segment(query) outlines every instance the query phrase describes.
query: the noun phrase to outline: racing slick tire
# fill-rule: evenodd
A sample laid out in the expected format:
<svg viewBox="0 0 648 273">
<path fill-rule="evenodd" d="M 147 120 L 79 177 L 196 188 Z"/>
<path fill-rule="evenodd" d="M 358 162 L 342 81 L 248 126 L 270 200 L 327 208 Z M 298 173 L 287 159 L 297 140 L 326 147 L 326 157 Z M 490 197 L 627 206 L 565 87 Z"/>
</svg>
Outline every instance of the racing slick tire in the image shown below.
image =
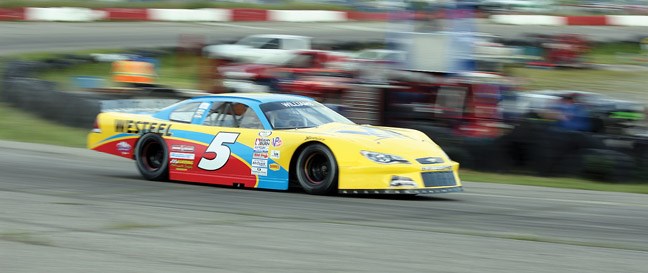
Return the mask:
<svg viewBox="0 0 648 273">
<path fill-rule="evenodd" d="M 143 177 L 149 180 L 159 181 L 168 179 L 169 155 L 166 143 L 160 135 L 152 133 L 149 133 L 142 136 L 137 143 L 135 150 L 135 159 L 138 171 L 142 174 Z"/>
<path fill-rule="evenodd" d="M 297 158 L 296 165 L 296 176 L 300 185 L 306 193 L 318 195 L 325 195 L 334 193 L 337 189 L 338 175 L 338 168 L 337 163 L 333 154 L 324 144 L 313 144 L 303 149 Z"/>
</svg>

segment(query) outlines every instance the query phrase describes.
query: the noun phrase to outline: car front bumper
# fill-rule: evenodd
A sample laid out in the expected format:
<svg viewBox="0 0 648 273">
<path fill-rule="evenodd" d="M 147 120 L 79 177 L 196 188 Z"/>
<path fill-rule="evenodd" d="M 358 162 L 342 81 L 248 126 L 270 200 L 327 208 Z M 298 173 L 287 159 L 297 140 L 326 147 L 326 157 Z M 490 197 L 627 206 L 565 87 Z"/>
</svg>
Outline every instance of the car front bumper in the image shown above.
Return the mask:
<svg viewBox="0 0 648 273">
<path fill-rule="evenodd" d="M 455 162 L 450 163 L 434 164 L 402 164 L 386 165 L 364 166 L 355 166 L 341 167 L 338 185 L 338 192 L 341 194 L 428 194 L 458 192 L 464 191 L 458 173 L 459 164 Z"/>
</svg>

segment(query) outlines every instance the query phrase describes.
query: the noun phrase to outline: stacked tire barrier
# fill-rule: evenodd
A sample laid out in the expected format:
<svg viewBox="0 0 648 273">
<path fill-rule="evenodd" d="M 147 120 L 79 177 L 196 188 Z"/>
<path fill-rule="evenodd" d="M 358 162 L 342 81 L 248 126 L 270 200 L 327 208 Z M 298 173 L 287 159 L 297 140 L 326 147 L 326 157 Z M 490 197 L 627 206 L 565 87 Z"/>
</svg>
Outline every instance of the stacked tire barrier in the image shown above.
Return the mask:
<svg viewBox="0 0 648 273">
<path fill-rule="evenodd" d="M 458 119 L 447 120 L 431 118 L 428 112 L 411 111 L 411 107 L 403 106 L 408 101 L 421 101 L 412 95 L 400 101 L 394 96 L 382 95 L 380 96 L 393 104 L 384 104 L 383 119 L 373 124 L 416 129 L 424 133 L 441 146 L 451 159 L 460 163 L 463 168 L 486 172 L 513 173 L 546 177 L 578 177 L 615 183 L 639 182 L 644 183 L 648 182 L 648 137 L 644 136 L 580 132 L 558 128 L 549 120 L 528 118 L 520 121 L 500 136 L 486 137 L 477 137 L 463 134 L 454 129 L 462 121 Z M 389 92 L 393 89 L 382 89 L 375 92 Z"/>
<path fill-rule="evenodd" d="M 84 128 L 91 128 L 95 117 L 100 111 L 100 103 L 98 99 L 89 94 L 62 92 L 58 87 L 56 83 L 36 78 L 35 74 L 39 71 L 45 70 L 67 65 L 72 65 L 73 62 L 60 63 L 39 61 L 10 61 L 5 65 L 2 79 L 0 95 L 3 101 L 7 102 L 14 106 L 35 114 L 48 120 L 70 126 Z"/>
<path fill-rule="evenodd" d="M 637 182 L 644 183 L 648 182 L 648 138 L 641 137 L 614 135 L 592 134 L 556 130 L 545 124 L 534 123 L 521 125 L 509 133 L 497 138 L 475 138 L 458 136 L 447 128 L 416 124 L 401 124 L 400 126 L 416 129 L 425 133 L 442 147 L 449 157 L 461 164 L 462 168 L 488 172 L 513 173 L 547 177 L 580 177 L 588 179 L 617 183 Z"/>
</svg>

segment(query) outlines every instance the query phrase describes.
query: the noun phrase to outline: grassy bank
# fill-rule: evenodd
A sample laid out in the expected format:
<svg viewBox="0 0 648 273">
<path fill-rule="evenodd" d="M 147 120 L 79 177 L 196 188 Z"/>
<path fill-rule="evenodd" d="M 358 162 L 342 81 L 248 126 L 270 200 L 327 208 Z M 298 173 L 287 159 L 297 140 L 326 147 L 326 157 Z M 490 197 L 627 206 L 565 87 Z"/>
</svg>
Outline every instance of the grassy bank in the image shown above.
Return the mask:
<svg viewBox="0 0 648 273">
<path fill-rule="evenodd" d="M 173 55 L 158 58 L 160 64 L 157 70 L 157 83 L 164 85 L 173 86 L 177 88 L 181 88 L 194 89 L 198 88 L 200 63 L 201 59 L 194 56 L 188 56 L 180 57 Z M 43 79 L 58 82 L 64 90 L 74 90 L 79 88 L 74 85 L 75 77 L 84 76 L 90 76 L 98 79 L 103 83 L 103 87 L 113 87 L 118 85 L 111 81 L 111 63 L 103 62 L 105 63 L 92 63 L 76 65 L 66 69 L 55 70 L 43 72 L 39 77 Z M 38 56 L 40 54 L 33 54 L 28 57 Z M 107 49 L 101 52 L 104 53 L 109 52 Z"/>
<path fill-rule="evenodd" d="M 25 142 L 49 144 L 73 147 L 85 147 L 86 140 L 86 136 L 90 129 L 87 130 L 62 126 L 42 119 L 34 115 L 12 107 L 5 103 L 0 103 L 0 128 L 4 128 L 0 132 L 0 139 Z"/>
<path fill-rule="evenodd" d="M 597 70 L 583 70 L 577 69 L 555 70 L 524 68 L 516 68 L 511 70 L 512 75 L 520 78 L 524 82 L 521 89 L 530 90 L 540 90 L 545 89 L 590 91 L 608 95 L 614 98 L 636 100 L 648 104 L 648 96 L 645 96 L 645 89 L 648 84 L 647 71 L 619 71 Z"/>
<path fill-rule="evenodd" d="M 463 181 L 481 182 L 537 186 L 560 188 L 577 189 L 603 191 L 624 192 L 648 194 L 648 184 L 629 184 L 611 183 L 574 178 L 558 177 L 541 177 L 525 175 L 505 174 L 479 172 L 468 170 L 461 170 L 460 175 Z"/>
</svg>

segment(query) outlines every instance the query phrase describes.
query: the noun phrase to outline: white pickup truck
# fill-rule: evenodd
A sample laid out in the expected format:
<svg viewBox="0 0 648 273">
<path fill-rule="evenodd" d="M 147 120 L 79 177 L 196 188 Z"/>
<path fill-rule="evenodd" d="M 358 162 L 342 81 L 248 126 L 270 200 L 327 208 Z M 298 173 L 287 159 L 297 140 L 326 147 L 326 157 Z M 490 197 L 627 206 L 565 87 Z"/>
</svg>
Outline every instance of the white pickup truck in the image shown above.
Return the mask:
<svg viewBox="0 0 648 273">
<path fill-rule="evenodd" d="M 226 58 L 246 62 L 252 61 L 261 57 L 288 50 L 298 50 L 311 49 L 311 37 L 295 35 L 266 34 L 262 35 L 254 35 L 248 36 L 233 44 L 223 44 L 207 46 L 203 48 L 203 54 L 210 58 Z"/>
</svg>

